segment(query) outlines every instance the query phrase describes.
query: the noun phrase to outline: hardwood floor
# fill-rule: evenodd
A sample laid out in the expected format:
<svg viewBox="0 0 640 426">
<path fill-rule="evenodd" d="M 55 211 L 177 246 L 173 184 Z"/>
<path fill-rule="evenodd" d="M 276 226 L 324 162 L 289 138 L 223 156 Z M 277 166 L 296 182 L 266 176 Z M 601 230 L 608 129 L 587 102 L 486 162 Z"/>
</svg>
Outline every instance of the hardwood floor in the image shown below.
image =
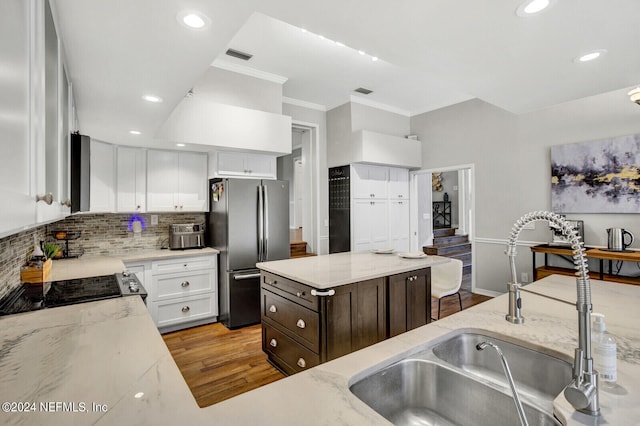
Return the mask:
<svg viewBox="0 0 640 426">
<path fill-rule="evenodd" d="M 285 376 L 267 362 L 267 358 L 261 349 L 261 325 L 256 325 L 230 331 L 220 322 L 170 333 L 163 335 L 164 340 L 181 372 L 200 407 L 208 406 L 283 378 Z M 442 299 L 441 318 L 459 312 L 458 298 L 454 296 Z M 464 309 L 485 301 L 491 298 L 461 290 L 462 300 Z M 432 299 L 432 317 L 437 318 L 437 299 Z"/>
</svg>

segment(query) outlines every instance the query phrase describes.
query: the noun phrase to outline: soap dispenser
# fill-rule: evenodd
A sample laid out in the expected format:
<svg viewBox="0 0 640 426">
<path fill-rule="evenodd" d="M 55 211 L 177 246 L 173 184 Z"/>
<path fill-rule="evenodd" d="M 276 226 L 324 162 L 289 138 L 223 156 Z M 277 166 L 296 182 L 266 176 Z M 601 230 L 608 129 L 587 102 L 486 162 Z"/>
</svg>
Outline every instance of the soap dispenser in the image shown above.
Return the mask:
<svg viewBox="0 0 640 426">
<path fill-rule="evenodd" d="M 591 316 L 593 320 L 592 339 L 593 356 L 595 367 L 599 374 L 599 381 L 602 386 L 607 387 L 611 387 L 616 384 L 617 376 L 617 367 L 616 363 L 617 351 L 617 345 L 613 336 L 606 331 L 605 316 L 599 313 L 592 313 Z"/>
</svg>

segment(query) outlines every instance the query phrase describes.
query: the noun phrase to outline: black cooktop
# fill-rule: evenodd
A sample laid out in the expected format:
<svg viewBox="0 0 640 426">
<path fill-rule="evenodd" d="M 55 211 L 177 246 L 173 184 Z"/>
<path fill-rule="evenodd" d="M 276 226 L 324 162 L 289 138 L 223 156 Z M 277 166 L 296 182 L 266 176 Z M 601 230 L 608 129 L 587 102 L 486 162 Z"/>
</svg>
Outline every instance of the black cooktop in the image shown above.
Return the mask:
<svg viewBox="0 0 640 426">
<path fill-rule="evenodd" d="M 39 284 L 23 283 L 11 292 L 0 301 L 0 315 L 5 315 L 47 308 L 118 297 L 123 294 L 115 274 L 102 276 L 49 282 Z"/>
</svg>

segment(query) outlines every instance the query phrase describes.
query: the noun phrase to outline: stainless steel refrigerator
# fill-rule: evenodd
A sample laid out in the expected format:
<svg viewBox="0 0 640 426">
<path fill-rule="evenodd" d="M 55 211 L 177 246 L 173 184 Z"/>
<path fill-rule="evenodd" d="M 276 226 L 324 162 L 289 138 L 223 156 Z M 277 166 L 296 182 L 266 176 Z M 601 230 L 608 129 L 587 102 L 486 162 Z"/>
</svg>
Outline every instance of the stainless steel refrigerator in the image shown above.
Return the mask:
<svg viewBox="0 0 640 426">
<path fill-rule="evenodd" d="M 289 185 L 287 181 L 247 179 L 211 179 L 209 183 L 210 193 L 210 208 L 207 217 L 207 245 L 219 250 L 219 320 L 230 329 L 258 323 L 261 319 L 260 296 L 260 275 L 255 263 L 290 258 L 289 229 Z"/>
</svg>

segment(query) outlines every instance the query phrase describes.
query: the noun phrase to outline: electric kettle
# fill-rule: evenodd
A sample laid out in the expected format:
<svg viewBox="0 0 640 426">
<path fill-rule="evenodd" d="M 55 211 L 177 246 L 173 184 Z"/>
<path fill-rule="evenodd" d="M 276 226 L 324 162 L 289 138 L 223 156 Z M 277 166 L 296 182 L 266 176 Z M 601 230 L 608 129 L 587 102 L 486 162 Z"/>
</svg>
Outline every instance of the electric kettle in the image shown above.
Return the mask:
<svg viewBox="0 0 640 426">
<path fill-rule="evenodd" d="M 634 235 L 630 232 L 622 228 L 607 228 L 608 238 L 608 249 L 612 251 L 624 251 L 627 247 L 633 243 L 634 239 Z M 628 243 L 625 242 L 625 237 L 627 236 L 631 237 Z"/>
</svg>

